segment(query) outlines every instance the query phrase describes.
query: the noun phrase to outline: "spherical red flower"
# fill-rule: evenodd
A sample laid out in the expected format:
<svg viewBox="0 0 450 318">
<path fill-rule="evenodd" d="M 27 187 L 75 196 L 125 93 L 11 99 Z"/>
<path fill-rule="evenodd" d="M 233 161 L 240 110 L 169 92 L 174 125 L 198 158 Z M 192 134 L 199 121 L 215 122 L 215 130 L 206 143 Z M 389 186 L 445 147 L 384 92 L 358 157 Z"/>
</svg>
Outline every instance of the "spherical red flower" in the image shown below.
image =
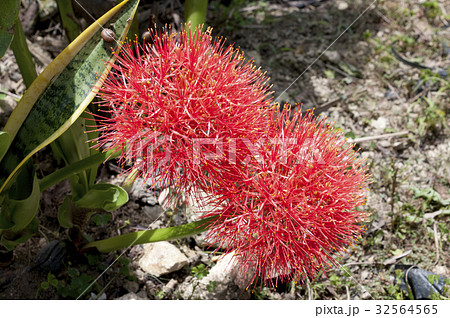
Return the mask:
<svg viewBox="0 0 450 318">
<path fill-rule="evenodd" d="M 225 154 L 230 141 L 244 137 L 254 141 L 266 127 L 263 113 L 270 103 L 266 76 L 250 62 L 244 61 L 242 53 L 230 46 L 224 49 L 224 40 L 212 40 L 210 28 L 204 33 L 198 28 L 194 33 L 187 29 L 179 34 L 165 30 L 160 34 L 153 30 L 151 44 L 135 45 L 125 44 L 112 68 L 112 72 L 100 90 L 102 100 L 100 110 L 107 114 L 100 117 L 98 147 L 125 149 L 120 160 L 131 169 L 137 169 L 144 177 L 159 181 L 162 186 L 176 185 L 185 191 L 194 185 L 203 188 L 211 187 L 216 179 L 224 179 L 231 160 Z"/>
<path fill-rule="evenodd" d="M 302 280 L 307 275 L 313 279 L 320 271 L 336 263 L 335 254 L 353 244 L 364 230 L 363 222 L 367 215 L 356 208 L 364 203 L 368 176 L 362 160 L 356 158 L 351 146 L 346 144 L 340 133 L 321 120 L 315 119 L 311 113 L 302 117 L 301 113 L 294 113 L 292 120 L 290 111 L 279 112 L 273 111 L 270 123 L 272 133 L 258 148 L 258 156 L 253 159 L 242 172 L 241 183 L 236 183 L 230 188 L 221 188 L 222 193 L 215 198 L 216 209 L 205 215 L 217 217 L 208 233 L 208 240 L 231 252 L 234 251 L 242 270 L 251 272 L 265 280 L 272 278 L 283 280 Z"/>
</svg>

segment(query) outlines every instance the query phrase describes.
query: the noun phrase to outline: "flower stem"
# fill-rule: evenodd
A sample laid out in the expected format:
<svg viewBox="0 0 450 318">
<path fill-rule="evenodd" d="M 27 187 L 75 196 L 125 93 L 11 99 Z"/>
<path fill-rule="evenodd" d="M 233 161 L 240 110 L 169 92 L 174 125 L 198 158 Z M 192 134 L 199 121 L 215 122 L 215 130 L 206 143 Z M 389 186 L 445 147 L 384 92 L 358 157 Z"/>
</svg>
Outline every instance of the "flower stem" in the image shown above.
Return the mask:
<svg viewBox="0 0 450 318">
<path fill-rule="evenodd" d="M 10 46 L 14 54 L 21 73 L 24 80 L 25 86 L 28 88 L 37 77 L 37 74 L 33 60 L 27 44 L 26 39 L 21 23 L 19 19 L 17 19 L 14 28 L 14 36 Z"/>
<path fill-rule="evenodd" d="M 74 20 L 75 16 L 73 9 L 72 4 L 70 0 L 57 0 L 58 7 L 62 24 L 66 32 L 66 33 L 70 43 L 71 42 L 80 34 L 80 29 L 78 25 Z"/>
<path fill-rule="evenodd" d="M 190 22 L 191 24 L 191 30 L 195 30 L 197 25 L 202 24 L 204 24 L 206 20 L 206 16 L 208 0 L 186 0 L 184 8 L 184 19 L 186 23 Z"/>
<path fill-rule="evenodd" d="M 140 231 L 126 234 L 103 240 L 91 242 L 83 246 L 83 249 L 96 248 L 99 252 L 106 253 L 117 250 L 122 249 L 141 244 L 177 239 L 198 234 L 207 230 L 210 223 L 216 219 L 216 217 L 212 217 L 208 218 L 205 218 L 201 220 L 179 226 L 172 227 L 153 230 Z"/>
</svg>

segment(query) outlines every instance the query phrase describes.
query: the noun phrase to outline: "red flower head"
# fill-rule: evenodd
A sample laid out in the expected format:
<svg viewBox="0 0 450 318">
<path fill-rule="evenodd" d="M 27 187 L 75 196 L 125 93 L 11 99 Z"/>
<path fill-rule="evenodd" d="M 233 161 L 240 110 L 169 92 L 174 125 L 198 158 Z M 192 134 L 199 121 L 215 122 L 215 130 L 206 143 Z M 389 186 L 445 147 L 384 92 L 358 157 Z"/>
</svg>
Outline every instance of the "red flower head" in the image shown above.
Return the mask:
<svg viewBox="0 0 450 318">
<path fill-rule="evenodd" d="M 356 158 L 351 146 L 346 145 L 340 134 L 322 120 L 314 119 L 312 112 L 302 117 L 301 112 L 294 114 L 291 121 L 291 111 L 273 111 L 270 125 L 273 132 L 258 149 L 259 155 L 242 172 L 241 182 L 228 189 L 223 188 L 220 198 L 216 200 L 217 209 L 208 213 L 206 216 L 217 216 L 208 233 L 209 242 L 219 243 L 221 247 L 234 252 L 243 270 L 249 270 L 264 280 L 268 278 L 302 280 L 306 275 L 312 278 L 321 270 L 336 263 L 334 256 L 337 252 L 354 243 L 364 229 L 362 222 L 366 219 L 365 213 L 358 211 L 355 207 L 364 204 L 368 176 L 361 160 Z"/>
<path fill-rule="evenodd" d="M 165 187 L 174 185 L 187 192 L 193 187 L 206 192 L 208 205 L 218 207 L 204 216 L 215 216 L 207 235 L 229 251 L 234 251 L 243 269 L 252 268 L 263 280 L 274 277 L 282 279 L 302 279 L 305 275 L 313 277 L 321 270 L 336 263 L 334 255 L 355 241 L 364 229 L 362 223 L 367 216 L 355 208 L 364 203 L 368 177 L 365 167 L 337 132 L 322 120 L 314 119 L 312 113 L 302 117 L 301 113 L 292 114 L 286 110 L 280 113 L 276 107 L 271 106 L 265 75 L 250 62 L 245 62 L 241 53 L 231 47 L 225 48 L 222 40 L 212 40 L 209 29 L 205 34 L 198 29 L 192 34 L 188 28 L 180 34 L 165 31 L 161 34 L 152 33 L 152 45 L 125 45 L 112 68 L 112 74 L 100 90 L 102 111 L 106 113 L 104 117 L 100 117 L 98 147 L 125 149 L 121 157 L 122 164 L 130 164 L 128 169 L 138 169 L 143 176 L 159 182 Z"/>
<path fill-rule="evenodd" d="M 138 169 L 144 177 L 160 181 L 163 186 L 175 185 L 186 191 L 193 185 L 200 187 L 210 187 L 214 180 L 224 178 L 223 174 L 229 162 L 222 148 L 232 140 L 243 137 L 253 140 L 259 138 L 260 131 L 266 126 L 263 114 L 270 104 L 269 94 L 265 75 L 250 62 L 245 62 L 242 53 L 230 46 L 225 49 L 223 40 L 212 40 L 210 28 L 204 33 L 198 28 L 193 33 L 188 29 L 179 34 L 165 30 L 160 34 L 152 32 L 152 44 L 136 45 L 125 44 L 117 58 L 117 63 L 113 65 L 112 72 L 100 90 L 102 101 L 100 110 L 108 114 L 100 118 L 100 136 L 97 147 L 125 149 L 121 157 L 122 164 L 132 164 L 128 171 L 134 168 Z M 211 153 L 215 154 L 215 160 L 211 160 Z"/>
</svg>

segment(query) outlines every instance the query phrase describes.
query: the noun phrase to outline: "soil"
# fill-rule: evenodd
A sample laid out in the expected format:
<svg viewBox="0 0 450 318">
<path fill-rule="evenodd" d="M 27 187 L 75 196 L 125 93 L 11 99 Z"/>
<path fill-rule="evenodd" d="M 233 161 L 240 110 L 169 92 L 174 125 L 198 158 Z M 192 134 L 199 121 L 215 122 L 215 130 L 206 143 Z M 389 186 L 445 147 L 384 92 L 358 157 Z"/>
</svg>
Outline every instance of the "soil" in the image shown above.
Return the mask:
<svg viewBox="0 0 450 318">
<path fill-rule="evenodd" d="M 444 277 L 450 277 L 449 231 L 450 167 L 450 48 L 450 4 L 446 1 L 408 1 L 380 0 L 371 5 L 372 1 L 355 0 L 341 1 L 265 1 L 251 2 L 237 1 L 209 1 L 207 21 L 213 28 L 213 35 L 226 37 L 226 42 L 238 46 L 270 75 L 275 99 L 278 103 L 303 104 L 303 110 L 313 108 L 317 116 L 324 116 L 349 138 L 355 141 L 360 156 L 366 157 L 372 177 L 367 203 L 363 208 L 371 214 L 371 222 L 359 243 L 340 255 L 341 267 L 331 269 L 313 281 L 300 286 L 285 284 L 276 288 L 258 287 L 247 290 L 228 283 L 225 287 L 231 292 L 211 293 L 199 284 L 199 277 L 194 269 L 203 263 L 209 271 L 218 260 L 196 237 L 172 242 L 189 256 L 189 264 L 178 271 L 158 277 L 145 274 L 139 267 L 138 261 L 143 252 L 142 245 L 118 253 L 102 254 L 91 253 L 79 254 L 71 248 L 67 231 L 60 227 L 57 220 L 57 209 L 70 191 L 69 183 L 64 182 L 43 192 L 38 217 L 40 221 L 39 234 L 16 248 L 11 262 L 0 267 L 0 299 L 115 299 L 131 292 L 144 299 L 186 299 L 191 298 L 236 299 L 407 299 L 396 278 L 401 274 L 401 265 L 412 265 Z M 109 220 L 106 212 L 90 221 L 86 234 L 97 240 L 150 227 L 157 228 L 182 224 L 188 220 L 184 211 L 164 213 L 157 201 L 160 192 L 148 192 L 145 186 L 132 188 L 129 203 L 112 213 Z M 30 46 L 39 73 L 67 44 L 58 15 L 49 5 L 46 10 L 53 12 L 33 18 L 22 16 Z M 4 124 L 25 88 L 12 52 L 8 50 L 0 62 L 0 128 Z M 142 1 L 138 10 L 141 33 L 149 26 L 170 24 L 179 31 L 183 9 L 179 1 L 149 1 Z M 39 177 L 46 175 L 58 166 L 48 147 L 35 156 Z M 99 180 L 119 184 L 123 181 L 116 163 L 112 161 L 99 168 Z M 417 196 L 413 189 L 431 188 L 442 197 L 441 202 Z M 27 12 L 34 1 L 23 1 L 22 12 Z M 80 22 L 86 26 L 89 22 L 80 13 Z M 102 13 L 96 7 L 92 14 L 99 17 Z M 195 288 L 205 289 L 205 293 L 194 293 Z M 43 6 L 54 1 L 38 1 Z M 55 258 L 42 260 L 49 253 Z M 433 69 L 421 69 L 416 63 Z M 396 53 L 411 63 L 401 61 Z M 51 250 L 41 251 L 50 244 Z M 442 297 L 450 297 L 448 290 Z M 55 282 L 48 286 L 42 282 Z"/>
</svg>

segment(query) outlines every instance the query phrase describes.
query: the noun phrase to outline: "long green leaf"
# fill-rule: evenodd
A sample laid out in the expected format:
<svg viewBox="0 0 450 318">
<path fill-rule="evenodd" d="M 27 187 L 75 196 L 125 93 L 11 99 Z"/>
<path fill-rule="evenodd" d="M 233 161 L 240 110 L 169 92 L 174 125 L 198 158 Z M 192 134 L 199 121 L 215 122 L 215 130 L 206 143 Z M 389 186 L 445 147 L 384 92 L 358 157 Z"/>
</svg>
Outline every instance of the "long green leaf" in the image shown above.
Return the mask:
<svg viewBox="0 0 450 318">
<path fill-rule="evenodd" d="M 158 229 L 154 230 L 138 231 L 103 240 L 91 242 L 85 245 L 82 249 L 96 248 L 99 252 L 106 253 L 117 250 L 126 248 L 140 244 L 150 243 L 154 242 L 172 240 L 190 236 L 201 233 L 207 230 L 210 225 L 216 218 L 214 217 L 210 217 L 194 222 L 178 226 Z"/>
<path fill-rule="evenodd" d="M 8 148 L 10 137 L 8 133 L 1 131 L 0 132 L 0 157 L 2 157 L 6 152 Z"/>
<path fill-rule="evenodd" d="M 105 161 L 113 159 L 117 157 L 121 154 L 121 151 L 115 151 L 111 150 L 107 152 L 98 153 L 90 156 L 84 159 L 69 165 L 56 171 L 40 180 L 39 184 L 41 192 L 58 183 L 86 169 L 86 167 L 98 165 L 105 162 Z"/>
<path fill-rule="evenodd" d="M 114 61 L 114 56 L 111 55 L 111 49 L 116 50 L 125 37 L 137 8 L 139 0 L 129 0 L 121 3 L 95 22 L 70 44 L 42 73 L 33 83 L 22 98 L 9 119 L 4 129 L 10 136 L 12 142 L 0 165 L 0 193 L 5 189 L 23 164 L 35 153 L 56 139 L 74 123 L 97 93 L 99 87 L 103 82 L 110 68 L 104 61 Z M 101 26 L 106 24 L 116 32 L 118 42 L 107 43 L 101 39 Z M 98 74 L 102 74 L 99 78 Z"/>
<path fill-rule="evenodd" d="M 16 21 L 20 21 L 16 18 L 18 18 L 20 4 L 21 0 L 2 0 L 2 8 L 0 11 L 0 59 L 4 55 L 10 44 L 13 38 L 14 30 L 14 25 Z"/>
</svg>

